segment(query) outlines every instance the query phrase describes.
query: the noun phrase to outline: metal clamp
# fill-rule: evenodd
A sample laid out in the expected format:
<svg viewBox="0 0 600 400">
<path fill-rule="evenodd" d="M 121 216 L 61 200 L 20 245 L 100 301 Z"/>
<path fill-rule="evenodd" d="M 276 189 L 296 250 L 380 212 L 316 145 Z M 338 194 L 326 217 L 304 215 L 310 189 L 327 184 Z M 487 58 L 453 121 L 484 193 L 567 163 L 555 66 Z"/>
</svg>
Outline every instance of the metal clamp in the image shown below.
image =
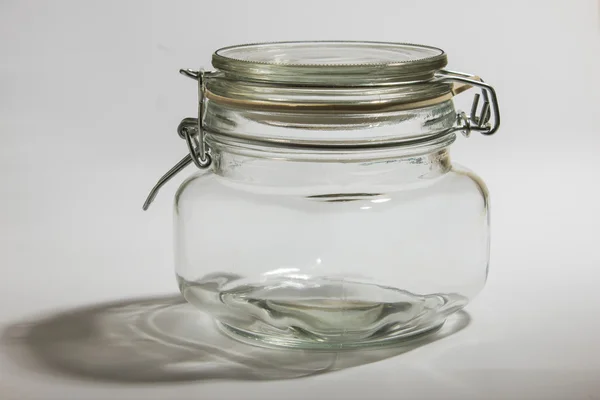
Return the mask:
<svg viewBox="0 0 600 400">
<path fill-rule="evenodd" d="M 188 154 L 166 173 L 160 178 L 149 194 L 143 206 L 143 210 L 147 210 L 161 188 L 174 176 L 193 162 L 199 169 L 205 169 L 209 167 L 212 161 L 204 139 L 204 132 L 202 125 L 204 110 L 204 71 L 182 70 L 179 73 L 198 81 L 198 118 L 184 118 L 180 123 L 177 129 L 178 135 L 185 140 L 188 148 Z"/>
<path fill-rule="evenodd" d="M 461 83 L 460 88 L 455 88 L 452 93 L 457 94 L 473 86 L 481 89 L 481 94 L 475 94 L 469 115 L 462 111 L 457 113 L 457 126 L 453 128 L 453 131 L 461 131 L 467 138 L 473 130 L 485 135 L 493 135 L 498 129 L 500 125 L 500 115 L 496 93 L 493 87 L 485 83 L 479 78 L 464 73 L 445 70 L 441 70 L 435 74 L 439 82 Z M 483 104 L 478 116 L 477 111 L 480 97 L 483 97 Z M 489 122 L 493 115 L 493 123 Z"/>
<path fill-rule="evenodd" d="M 500 116 L 496 94 L 492 86 L 486 84 L 480 79 L 469 74 L 445 70 L 441 70 L 435 74 L 437 82 L 447 82 L 453 85 L 453 96 L 472 87 L 478 87 L 482 92 L 474 96 L 470 114 L 467 116 L 465 112 L 457 112 L 457 124 L 451 131 L 461 131 L 467 138 L 472 131 L 477 131 L 485 135 L 492 135 L 497 131 L 500 125 Z M 149 194 L 143 206 L 144 211 L 148 209 L 158 192 L 171 178 L 193 162 L 198 168 L 203 169 L 209 167 L 212 161 L 209 150 L 206 146 L 202 124 L 204 113 L 205 71 L 179 70 L 181 74 L 196 80 L 198 84 L 198 118 L 186 118 L 182 120 L 177 129 L 179 136 L 185 140 L 188 148 L 188 154 L 160 178 Z M 483 97 L 483 104 L 479 113 L 477 112 L 480 97 Z M 493 123 L 489 122 L 493 116 Z"/>
</svg>

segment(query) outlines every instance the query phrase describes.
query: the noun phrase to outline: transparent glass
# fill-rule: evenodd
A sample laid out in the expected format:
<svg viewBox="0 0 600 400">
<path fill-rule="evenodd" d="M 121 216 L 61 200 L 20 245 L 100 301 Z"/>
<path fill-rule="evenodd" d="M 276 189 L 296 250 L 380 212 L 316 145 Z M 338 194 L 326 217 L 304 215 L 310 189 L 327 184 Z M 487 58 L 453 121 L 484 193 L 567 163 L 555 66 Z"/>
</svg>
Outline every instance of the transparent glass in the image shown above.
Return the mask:
<svg viewBox="0 0 600 400">
<path fill-rule="evenodd" d="M 248 116 L 247 111 L 222 108 L 216 104 L 207 104 L 207 123 L 217 127 L 219 121 L 235 121 L 227 125 L 240 134 L 236 137 L 209 133 L 207 140 L 214 160 L 210 171 L 196 173 L 181 185 L 175 200 L 175 234 L 176 272 L 181 292 L 189 302 L 212 315 L 227 334 L 255 344 L 317 349 L 350 348 L 388 344 L 440 328 L 447 316 L 461 309 L 483 288 L 487 277 L 489 254 L 489 201 L 486 186 L 474 173 L 451 162 L 449 148 L 456 136 L 447 132 L 455 117 L 452 101 L 427 108 L 400 113 L 383 123 L 320 129 L 322 140 L 359 137 L 385 140 L 395 131 L 395 137 L 407 136 L 413 140 L 383 147 L 347 149 L 300 148 L 243 141 L 243 135 L 260 135 L 260 122 Z M 265 133 L 277 137 L 315 137 L 315 130 L 278 126 L 265 126 Z"/>
</svg>

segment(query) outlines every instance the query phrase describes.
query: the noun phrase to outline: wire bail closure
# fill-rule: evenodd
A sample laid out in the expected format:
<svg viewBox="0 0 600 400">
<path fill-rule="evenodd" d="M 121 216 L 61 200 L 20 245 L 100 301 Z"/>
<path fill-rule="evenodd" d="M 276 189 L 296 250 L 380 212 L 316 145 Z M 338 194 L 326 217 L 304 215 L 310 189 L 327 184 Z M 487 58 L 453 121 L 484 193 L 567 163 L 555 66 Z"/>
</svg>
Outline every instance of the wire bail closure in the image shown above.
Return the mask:
<svg viewBox="0 0 600 400">
<path fill-rule="evenodd" d="M 498 129 L 500 125 L 500 113 L 496 94 L 493 87 L 485 83 L 479 78 L 470 74 L 446 70 L 440 70 L 433 75 L 438 82 L 448 83 L 452 84 L 452 96 L 456 95 L 474 86 L 481 90 L 481 94 L 475 94 L 469 115 L 462 111 L 457 112 L 456 126 L 450 129 L 447 133 L 458 131 L 462 132 L 465 137 L 469 137 L 472 131 L 477 131 L 484 135 L 493 135 Z M 180 123 L 177 129 L 178 135 L 187 142 L 188 154 L 166 173 L 162 176 L 150 192 L 143 206 L 143 210 L 147 210 L 161 188 L 174 176 L 193 162 L 200 169 L 207 169 L 211 164 L 212 160 L 205 142 L 205 133 L 202 125 L 204 116 L 205 78 L 205 71 L 201 70 L 180 69 L 180 73 L 198 82 L 198 111 L 197 118 L 184 118 Z M 478 114 L 479 101 L 483 97 L 483 103 Z M 493 116 L 493 123 L 489 122 Z"/>
<path fill-rule="evenodd" d="M 462 84 L 461 87 L 467 87 L 457 90 L 456 85 L 453 90 L 453 94 L 455 95 L 473 86 L 477 87 L 481 90 L 481 94 L 475 94 L 469 115 L 461 111 L 457 113 L 457 125 L 452 131 L 461 131 L 465 137 L 469 137 L 472 130 L 488 136 L 494 134 L 498 129 L 500 125 L 500 113 L 496 94 L 493 87 L 485 83 L 479 78 L 469 74 L 446 70 L 440 70 L 435 75 L 441 82 L 458 83 Z M 478 116 L 477 111 L 480 97 L 483 97 L 483 103 Z M 488 123 L 493 115 L 493 124 Z"/>
<path fill-rule="evenodd" d="M 177 134 L 187 142 L 188 154 L 164 175 L 159 180 L 150 192 L 143 206 L 143 210 L 147 210 L 161 188 L 174 176 L 193 162 L 199 169 L 205 169 L 209 167 L 212 161 L 204 139 L 204 131 L 202 125 L 204 110 L 205 74 L 203 70 L 196 71 L 188 69 L 181 69 L 180 73 L 185 76 L 197 80 L 198 84 L 198 113 L 197 118 L 184 118 L 177 127 Z"/>
</svg>

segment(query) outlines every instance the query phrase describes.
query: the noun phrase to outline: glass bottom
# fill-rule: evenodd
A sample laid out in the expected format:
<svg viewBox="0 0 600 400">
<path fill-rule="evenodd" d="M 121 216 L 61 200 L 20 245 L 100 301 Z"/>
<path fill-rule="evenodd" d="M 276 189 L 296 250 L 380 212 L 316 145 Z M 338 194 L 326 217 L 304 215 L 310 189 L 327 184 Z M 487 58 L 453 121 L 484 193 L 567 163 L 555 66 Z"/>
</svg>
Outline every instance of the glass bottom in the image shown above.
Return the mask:
<svg viewBox="0 0 600 400">
<path fill-rule="evenodd" d="M 447 316 L 463 308 L 467 302 L 466 297 L 456 294 L 417 295 L 400 289 L 336 277 L 319 277 L 303 278 L 280 276 L 255 282 L 230 274 L 212 274 L 192 283 L 178 276 L 180 290 L 187 301 L 213 316 L 224 333 L 238 340 L 258 346 L 332 350 L 351 349 L 389 345 L 429 333 L 441 327 Z"/>
<path fill-rule="evenodd" d="M 232 338 L 247 344 L 264 347 L 274 348 L 289 348 L 311 350 L 346 350 L 364 348 L 371 348 L 396 345 L 408 342 L 428 335 L 437 331 L 443 326 L 445 319 L 434 323 L 430 326 L 424 326 L 409 332 L 405 332 L 374 337 L 358 341 L 349 342 L 345 341 L 337 343 L 333 341 L 320 341 L 309 338 L 303 338 L 300 336 L 293 337 L 278 335 L 257 333 L 238 329 L 221 322 L 217 320 L 217 325 L 223 333 Z"/>
</svg>

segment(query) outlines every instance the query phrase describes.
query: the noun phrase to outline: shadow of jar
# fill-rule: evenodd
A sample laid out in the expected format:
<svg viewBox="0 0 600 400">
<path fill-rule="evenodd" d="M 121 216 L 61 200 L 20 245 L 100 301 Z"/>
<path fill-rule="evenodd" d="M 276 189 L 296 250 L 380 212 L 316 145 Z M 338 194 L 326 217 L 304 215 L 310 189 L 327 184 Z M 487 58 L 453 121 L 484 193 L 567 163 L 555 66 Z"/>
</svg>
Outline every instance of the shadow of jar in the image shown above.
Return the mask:
<svg viewBox="0 0 600 400">
<path fill-rule="evenodd" d="M 211 317 L 192 307 L 179 295 L 128 300 L 75 309 L 8 326 L 2 337 L 2 343 L 11 361 L 26 369 L 46 373 L 57 373 L 85 379 L 135 383 L 142 382 L 166 382 L 212 380 L 263 380 L 290 379 L 358 366 L 396 356 L 453 334 L 463 329 L 469 324 L 470 316 L 463 310 L 449 317 L 443 327 L 437 331 L 394 346 L 367 350 L 322 351 L 284 350 L 255 347 L 233 340 L 219 331 Z"/>
</svg>

